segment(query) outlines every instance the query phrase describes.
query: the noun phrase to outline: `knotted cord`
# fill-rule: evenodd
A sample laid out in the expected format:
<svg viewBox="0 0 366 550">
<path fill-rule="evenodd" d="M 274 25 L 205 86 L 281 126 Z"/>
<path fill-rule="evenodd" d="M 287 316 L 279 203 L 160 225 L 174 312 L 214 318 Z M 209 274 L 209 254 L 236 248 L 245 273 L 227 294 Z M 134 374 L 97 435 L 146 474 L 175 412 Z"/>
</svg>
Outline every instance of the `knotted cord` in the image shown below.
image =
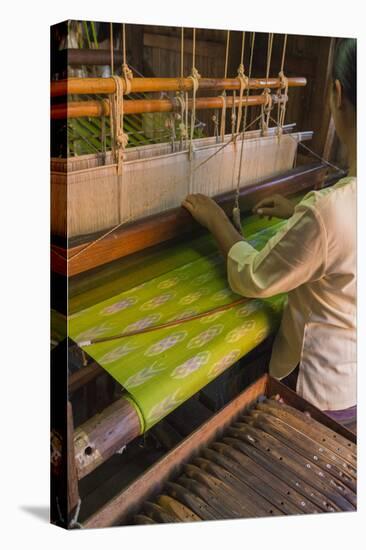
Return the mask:
<svg viewBox="0 0 366 550">
<path fill-rule="evenodd" d="M 226 97 L 226 92 L 224 89 L 221 95 L 222 101 L 221 124 L 220 129 L 221 141 L 224 142 L 226 130 L 226 108 L 227 104 Z M 230 32 L 228 29 L 227 33 L 226 46 L 225 56 L 224 75 L 224 79 L 228 78 L 227 77 L 228 61 L 229 50 L 230 38 Z"/>
<path fill-rule="evenodd" d="M 241 54 L 240 63 L 238 69 L 238 78 L 240 82 L 239 102 L 238 111 L 236 131 L 236 135 L 239 134 L 242 116 L 242 105 L 243 95 L 245 90 L 249 85 L 249 80 L 247 76 L 245 76 L 244 60 L 245 38 L 245 30 L 242 36 L 242 41 Z"/>
<path fill-rule="evenodd" d="M 192 90 L 193 88 L 192 97 L 192 110 L 191 115 L 190 138 L 189 150 L 190 156 L 190 161 L 192 157 L 193 145 L 193 140 L 195 124 L 196 114 L 196 94 L 199 87 L 199 83 L 200 75 L 195 65 L 196 36 L 196 29 L 193 29 L 192 55 L 192 65 L 191 74 L 187 77 L 192 80 Z"/>
<path fill-rule="evenodd" d="M 191 74 L 188 78 L 192 80 L 192 89 L 193 87 L 192 100 L 191 122 L 190 131 L 189 156 L 190 164 L 190 184 L 189 189 L 192 193 L 193 185 L 193 177 L 194 171 L 192 166 L 193 150 L 193 141 L 195 124 L 196 116 L 196 94 L 199 87 L 199 83 L 200 75 L 195 65 L 196 36 L 196 29 L 193 29 L 192 56 L 192 65 Z"/>
<path fill-rule="evenodd" d="M 261 107 L 261 111 L 262 117 L 261 121 L 262 135 L 265 136 L 267 135 L 268 131 L 269 120 L 273 102 L 271 94 L 270 89 L 266 86 L 263 91 L 263 95 L 265 96 L 265 103 Z M 266 82 L 266 85 L 268 82 L 271 62 L 273 42 L 273 33 L 269 33 L 268 39 L 267 52 Z"/>
<path fill-rule="evenodd" d="M 241 233 L 239 196 L 240 198 L 240 184 L 243 160 L 244 140 L 246 130 L 258 120 L 263 118 L 263 112 L 248 125 L 246 124 L 249 92 L 248 82 L 252 72 L 253 53 L 254 49 L 255 33 L 252 34 L 250 60 L 248 78 L 244 73 L 244 49 L 245 33 L 243 33 L 241 60 L 238 72 L 238 77 L 243 76 L 244 82 L 240 94 L 238 116 L 236 130 L 236 135 L 232 137 L 212 154 L 196 166 L 191 172 L 194 173 L 236 139 L 239 131 L 242 116 L 241 111 L 243 94 L 246 90 L 246 102 L 244 110 L 244 120 L 241 134 L 242 138 L 239 169 L 236 188 L 235 205 L 233 211 L 233 223 Z M 122 79 L 113 75 L 114 68 L 113 27 L 110 23 L 111 61 L 111 71 L 116 83 L 116 91 L 111 98 L 111 114 L 114 103 L 117 111 L 121 107 L 120 113 L 123 117 L 123 106 L 117 97 L 123 98 L 123 87 Z M 129 223 L 131 218 L 119 223 L 97 238 L 89 243 L 83 248 L 68 258 L 53 249 L 53 253 L 68 262 L 82 254 L 121 227 Z M 338 172 L 343 173 L 342 169 L 326 160 L 290 134 L 291 138 L 315 157 Z M 285 89 L 285 97 L 287 94 L 288 82 L 283 72 L 287 41 L 287 35 L 285 35 L 279 76 L 282 82 L 281 89 Z M 181 106 L 182 120 L 186 122 L 185 127 L 188 128 L 188 93 L 184 93 L 181 98 L 177 98 Z M 193 87 L 194 95 L 192 105 L 195 109 L 195 93 L 198 87 L 198 80 L 200 76 L 194 66 L 195 62 L 195 31 L 193 32 L 193 49 L 192 80 L 197 80 L 197 88 Z M 280 120 L 274 120 L 270 115 L 270 111 L 265 116 L 283 129 L 287 97 L 283 109 L 283 97 L 280 102 L 282 107 Z M 122 121 L 119 115 L 116 125 L 111 124 L 112 152 L 113 148 L 114 138 L 121 129 L 120 124 L 118 129 L 118 120 Z M 273 36 L 268 40 L 267 71 L 267 79 L 269 74 L 270 60 L 272 49 Z M 181 53 L 181 76 L 183 68 L 183 47 Z M 191 141 L 192 143 L 194 125 L 191 124 Z M 124 42 L 124 61 L 126 61 L 125 52 L 125 39 Z M 182 47 L 183 45 L 183 27 L 182 29 Z M 215 126 L 219 126 L 216 117 Z"/>
<path fill-rule="evenodd" d="M 247 86 L 246 91 L 246 99 L 247 99 L 244 110 L 244 118 L 242 134 L 241 139 L 241 146 L 239 166 L 235 198 L 234 206 L 232 214 L 233 220 L 234 225 L 241 235 L 242 233 L 239 198 L 240 196 L 240 184 L 242 168 L 244 145 L 248 106 L 249 91 L 249 86 Z M 249 68 L 248 81 L 251 76 L 252 71 L 253 57 L 255 37 L 255 32 L 252 33 L 251 47 Z"/>
<path fill-rule="evenodd" d="M 176 98 L 180 107 L 180 121 L 179 125 L 181 150 L 183 149 L 183 140 L 187 140 L 187 127 L 185 121 L 185 109 L 189 110 L 188 109 L 188 105 L 186 106 L 185 98 L 183 89 L 177 93 Z M 184 72 L 184 27 L 181 28 L 180 53 L 180 75 L 181 81 L 183 84 Z"/>
<path fill-rule="evenodd" d="M 131 69 L 127 66 L 126 51 L 126 39 L 125 24 L 122 24 L 122 47 L 123 51 L 122 78 L 117 76 L 112 73 L 111 77 L 115 83 L 115 92 L 110 95 L 110 118 L 112 145 L 112 153 L 117 166 L 117 171 L 118 175 L 122 175 L 122 166 L 124 158 L 124 152 L 128 142 L 128 135 L 124 131 L 123 121 L 124 113 L 124 94 L 129 94 L 131 90 L 131 83 L 133 76 Z M 114 68 L 113 29 L 111 25 L 111 68 Z"/>
<path fill-rule="evenodd" d="M 280 140 L 280 138 L 283 132 L 283 128 L 285 119 L 286 110 L 288 99 L 288 79 L 284 73 L 284 65 L 287 43 L 287 34 L 284 34 L 284 40 L 282 54 L 280 70 L 279 74 L 280 82 L 280 86 L 277 92 L 277 131 Z"/>
<path fill-rule="evenodd" d="M 133 74 L 127 63 L 126 46 L 126 33 L 125 24 L 122 24 L 122 40 L 123 56 L 122 73 L 124 80 L 125 88 L 124 86 L 124 91 L 125 95 L 129 95 L 131 92 L 131 83 L 133 78 Z"/>
<path fill-rule="evenodd" d="M 124 152 L 128 142 L 128 135 L 123 130 L 123 118 L 124 114 L 123 103 L 123 92 L 124 88 L 122 79 L 114 74 L 111 78 L 115 81 L 115 92 L 110 96 L 111 114 L 112 154 L 113 152 L 114 160 L 117 165 L 117 171 L 118 175 L 122 175 L 122 167 L 124 155 Z"/>
</svg>

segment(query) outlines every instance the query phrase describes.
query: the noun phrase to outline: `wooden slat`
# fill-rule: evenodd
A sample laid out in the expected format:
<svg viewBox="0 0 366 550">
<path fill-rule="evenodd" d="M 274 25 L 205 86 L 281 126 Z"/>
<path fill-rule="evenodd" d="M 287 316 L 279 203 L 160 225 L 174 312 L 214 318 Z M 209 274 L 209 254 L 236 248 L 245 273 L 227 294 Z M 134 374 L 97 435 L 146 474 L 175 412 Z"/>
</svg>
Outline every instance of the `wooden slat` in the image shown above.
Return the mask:
<svg viewBox="0 0 366 550">
<path fill-rule="evenodd" d="M 270 377 L 269 386 L 269 392 L 271 395 L 280 394 L 287 404 L 303 412 L 308 412 L 311 416 L 313 418 L 322 424 L 326 426 L 335 432 L 345 437 L 352 442 L 356 444 L 357 440 L 356 435 L 335 421 L 317 408 L 316 407 L 300 397 L 297 393 L 275 379 Z"/>
<path fill-rule="evenodd" d="M 84 527 L 88 528 L 105 527 L 125 523 L 130 519 L 131 515 L 137 512 L 145 501 L 153 498 L 161 492 L 168 480 L 180 474 L 184 465 L 195 457 L 208 445 L 214 440 L 220 438 L 227 427 L 233 423 L 238 416 L 246 411 L 248 407 L 252 406 L 261 395 L 269 397 L 278 392 L 291 406 L 300 411 L 311 410 L 313 418 L 317 418 L 339 433 L 339 425 L 278 381 L 265 374 L 204 424 L 173 449 L 97 512 L 85 521 Z M 341 429 L 342 433 L 348 440 L 352 440 L 353 434 L 347 433 Z"/>
<path fill-rule="evenodd" d="M 141 503 L 160 490 L 167 479 L 176 473 L 181 465 L 197 455 L 202 447 L 209 444 L 212 440 L 220 435 L 223 431 L 238 415 L 243 409 L 251 404 L 261 395 L 265 394 L 268 383 L 268 375 L 264 375 L 202 426 L 195 431 L 176 447 L 131 484 L 121 493 L 109 502 L 84 523 L 84 527 L 91 528 L 112 526 L 122 522 L 128 515 L 136 511 Z"/>
</svg>

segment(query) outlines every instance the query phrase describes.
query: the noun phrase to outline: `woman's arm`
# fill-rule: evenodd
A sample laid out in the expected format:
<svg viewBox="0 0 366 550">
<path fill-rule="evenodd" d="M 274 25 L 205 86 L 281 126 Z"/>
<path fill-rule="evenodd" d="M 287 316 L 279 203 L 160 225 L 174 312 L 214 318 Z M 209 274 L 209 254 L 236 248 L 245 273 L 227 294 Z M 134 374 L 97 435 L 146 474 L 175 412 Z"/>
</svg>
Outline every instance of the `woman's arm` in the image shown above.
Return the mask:
<svg viewBox="0 0 366 550">
<path fill-rule="evenodd" d="M 189 195 L 183 204 L 197 220 L 212 232 L 227 260 L 228 281 L 233 291 L 247 297 L 268 297 L 281 293 L 290 291 L 309 281 L 320 278 L 325 272 L 327 255 L 326 232 L 319 214 L 311 208 L 304 206 L 298 207 L 292 217 L 280 231 L 272 237 L 263 249 L 259 252 L 246 242 L 234 228 L 220 207 L 211 199 L 202 195 Z"/>
<path fill-rule="evenodd" d="M 196 194 L 192 195 L 188 195 L 182 204 L 192 215 L 198 222 L 209 230 L 215 239 L 221 251 L 226 259 L 230 249 L 236 243 L 244 240 L 240 233 L 236 230 L 223 210 L 217 204 L 213 199 L 201 194 Z"/>
</svg>

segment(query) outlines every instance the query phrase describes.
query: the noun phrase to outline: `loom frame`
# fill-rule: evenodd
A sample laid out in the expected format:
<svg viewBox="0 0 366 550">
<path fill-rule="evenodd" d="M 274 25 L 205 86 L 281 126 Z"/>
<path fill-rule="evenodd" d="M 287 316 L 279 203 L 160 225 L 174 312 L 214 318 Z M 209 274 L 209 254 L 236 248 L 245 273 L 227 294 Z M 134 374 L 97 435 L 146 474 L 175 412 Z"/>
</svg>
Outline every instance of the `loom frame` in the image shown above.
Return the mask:
<svg viewBox="0 0 366 550">
<path fill-rule="evenodd" d="M 200 450 L 222 434 L 227 426 L 232 422 L 261 396 L 269 397 L 275 394 L 280 394 L 288 404 L 300 411 L 310 413 L 313 418 L 355 444 L 357 440 L 357 436 L 339 424 L 295 393 L 289 388 L 266 373 L 247 388 L 222 409 L 171 450 L 167 454 L 98 511 L 89 517 L 82 525 L 86 528 L 100 528 L 123 524 L 127 524 L 132 514 L 136 512 L 145 499 L 151 498 L 159 492 L 167 479 L 178 474 L 184 464 L 198 454 Z"/>
</svg>

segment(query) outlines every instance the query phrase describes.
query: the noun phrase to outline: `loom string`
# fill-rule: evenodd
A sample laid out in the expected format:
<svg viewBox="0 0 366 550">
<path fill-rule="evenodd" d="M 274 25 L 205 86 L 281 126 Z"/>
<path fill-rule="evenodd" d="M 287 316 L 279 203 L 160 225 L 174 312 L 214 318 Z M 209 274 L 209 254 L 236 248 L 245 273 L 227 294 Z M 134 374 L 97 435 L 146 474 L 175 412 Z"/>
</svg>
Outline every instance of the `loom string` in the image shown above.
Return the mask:
<svg viewBox="0 0 366 550">
<path fill-rule="evenodd" d="M 241 219 L 240 206 L 239 202 L 240 192 L 240 184 L 242 168 L 244 145 L 244 141 L 246 128 L 247 114 L 248 110 L 249 92 L 249 85 L 246 90 L 246 97 L 247 101 L 245 105 L 244 111 L 244 115 L 242 137 L 239 166 L 236 189 L 235 196 L 234 206 L 232 214 L 233 221 L 234 225 L 241 235 L 242 234 Z M 251 47 L 249 67 L 248 80 L 250 79 L 252 71 L 253 59 L 254 46 L 255 38 L 255 32 L 252 33 Z"/>
<path fill-rule="evenodd" d="M 226 125 L 226 109 L 227 105 L 226 98 L 226 90 L 224 89 L 220 97 L 222 98 L 221 126 L 220 129 L 221 140 L 223 143 L 225 139 Z M 227 79 L 228 60 L 230 40 L 230 32 L 228 29 L 227 33 L 226 44 L 225 58 L 224 71 L 224 79 Z"/>
<path fill-rule="evenodd" d="M 196 94 L 199 87 L 199 83 L 200 75 L 195 65 L 196 55 L 196 30 L 194 27 L 193 31 L 192 50 L 192 65 L 191 74 L 188 78 L 192 80 L 193 91 L 192 92 L 192 102 L 191 121 L 190 132 L 189 151 L 190 171 L 189 192 L 191 193 L 193 189 L 193 177 L 195 172 L 192 167 L 193 145 L 194 130 L 195 126 L 196 114 Z M 187 103 L 187 110 L 188 108 L 188 101 Z"/>
<path fill-rule="evenodd" d="M 271 109 L 272 109 L 272 97 L 270 93 L 270 89 L 266 86 L 263 91 L 263 95 L 265 96 L 265 103 L 261 107 L 262 119 L 261 123 L 262 131 L 262 135 L 266 136 L 268 132 L 268 127 Z M 269 33 L 268 39 L 267 50 L 267 55 L 266 78 L 266 85 L 268 82 L 269 74 L 270 70 L 272 54 L 273 38 L 273 33 Z"/>
<path fill-rule="evenodd" d="M 286 134 L 292 138 L 298 145 L 306 150 L 316 158 L 322 162 L 323 163 L 334 169 L 338 172 L 343 173 L 344 171 L 343 169 L 336 165 L 330 162 L 314 151 L 308 146 L 307 146 L 296 138 L 290 133 Z M 270 116 L 270 120 L 276 124 L 276 120 Z"/>
<path fill-rule="evenodd" d="M 244 58 L 245 46 L 245 30 L 242 35 L 242 41 L 241 52 L 240 63 L 238 69 L 238 78 L 240 81 L 239 104 L 238 108 L 237 123 L 236 132 L 238 136 L 240 131 L 240 127 L 242 116 L 242 103 L 243 95 L 244 91 L 249 84 L 248 77 L 245 76 Z"/>
<path fill-rule="evenodd" d="M 187 128 L 185 124 L 185 110 L 186 106 L 183 88 L 176 96 L 179 104 L 180 104 L 181 110 L 180 116 L 181 118 L 179 127 L 180 129 L 180 146 L 181 152 L 183 149 L 183 141 L 187 136 Z M 180 77 L 183 84 L 184 72 L 184 27 L 181 27 L 180 52 Z"/>
<path fill-rule="evenodd" d="M 128 224 L 132 220 L 132 216 L 131 217 L 114 226 L 109 230 L 93 241 L 92 241 L 79 251 L 67 258 L 63 255 L 54 250 L 53 251 L 54 254 L 67 262 L 67 263 L 71 261 L 81 255 L 89 249 L 97 244 L 109 235 L 123 226 Z M 200 163 L 192 170 L 195 172 L 219 153 L 225 148 L 233 142 L 232 136 L 228 141 L 220 146 L 215 152 Z M 249 129 L 253 125 L 261 118 L 261 114 L 259 116 L 246 126 L 245 130 Z M 174 183 L 175 186 L 181 182 L 185 181 L 185 178 L 182 178 Z M 241 131 L 242 139 L 244 139 L 244 130 Z M 336 168 L 340 173 L 343 170 Z M 314 153 L 315 157 L 319 158 L 319 156 Z M 298 142 L 300 146 L 303 143 Z M 240 195 L 240 186 L 239 188 L 239 197 Z M 296 138 L 293 138 L 296 142 Z M 309 149 L 310 153 L 312 151 Z M 324 160 L 324 162 L 328 162 Z"/>
<path fill-rule="evenodd" d="M 241 147 L 239 167 L 235 198 L 235 204 L 233 210 L 233 222 L 237 229 L 241 232 L 241 223 L 237 224 L 240 218 L 240 207 L 239 203 L 240 191 L 240 184 L 244 144 L 244 138 L 245 132 L 257 119 L 262 118 L 262 114 L 253 121 L 246 127 L 249 92 L 249 85 L 246 89 L 246 97 L 247 101 L 244 108 L 244 117 L 243 128 L 241 134 L 242 138 Z M 53 249 L 54 254 L 67 262 L 67 263 L 82 254 L 112 233 L 131 221 L 131 217 L 116 225 L 96 239 L 87 245 L 75 254 L 67 258 Z M 290 136 L 297 144 L 305 149 L 317 159 L 341 173 L 344 171 L 341 168 L 328 161 L 316 153 L 309 147 L 300 142 L 290 134 Z M 228 141 L 218 148 L 212 155 L 208 157 L 194 168 L 191 173 L 195 172 L 220 152 L 227 146 L 235 140 L 231 137 Z M 249 69 L 247 80 L 251 77 L 255 36 L 253 31 L 252 36 Z M 113 27 L 110 23 L 111 41 L 111 69 L 113 69 L 114 62 L 113 59 Z M 185 115 L 188 116 L 188 94 L 186 94 L 186 103 Z M 242 45 L 242 60 L 244 53 L 244 43 L 245 35 L 244 33 Z M 281 66 L 283 66 L 284 61 L 285 47 L 283 50 Z M 277 121 L 270 116 L 270 120 L 277 124 Z M 194 55 L 195 53 L 195 32 L 194 34 Z M 175 183 L 177 184 L 186 178 L 183 178 Z"/>
<path fill-rule="evenodd" d="M 132 219 L 132 215 L 127 219 L 113 227 L 108 231 L 93 241 L 88 244 L 81 250 L 68 258 L 54 251 L 55 254 L 68 262 L 82 254 L 82 253 L 102 240 L 122 226 L 128 224 Z M 233 141 L 232 136 L 228 141 L 219 147 L 212 155 L 208 157 L 196 166 L 193 170 L 194 172 L 201 168 L 205 164 L 225 148 Z M 247 125 L 246 130 L 256 123 L 262 115 L 260 115 L 250 123 Z M 175 186 L 181 182 L 185 181 L 185 178 L 181 178 L 174 183 Z"/>
<path fill-rule="evenodd" d="M 287 34 L 285 34 L 284 37 L 281 62 L 279 76 L 281 83 L 279 90 L 278 88 L 277 96 L 278 100 L 277 107 L 277 128 L 279 140 L 283 132 L 283 128 L 285 119 L 286 109 L 288 98 L 288 79 L 284 73 L 284 66 L 287 44 Z M 281 91 L 284 90 L 284 92 Z"/>
<path fill-rule="evenodd" d="M 113 34 L 113 23 L 110 23 L 110 49 L 111 67 L 111 75 L 114 75 L 114 53 Z"/>
</svg>

